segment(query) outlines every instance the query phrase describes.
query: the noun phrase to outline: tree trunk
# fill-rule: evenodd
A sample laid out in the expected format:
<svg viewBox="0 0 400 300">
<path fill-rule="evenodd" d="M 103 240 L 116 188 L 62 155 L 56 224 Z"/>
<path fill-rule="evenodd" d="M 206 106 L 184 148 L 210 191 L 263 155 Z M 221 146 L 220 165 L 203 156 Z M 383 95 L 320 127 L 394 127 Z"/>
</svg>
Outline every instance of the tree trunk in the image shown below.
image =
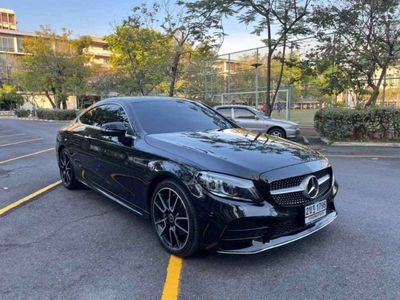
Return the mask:
<svg viewBox="0 0 400 300">
<path fill-rule="evenodd" d="M 379 95 L 379 90 L 383 80 L 386 74 L 386 68 L 387 67 L 383 68 L 379 77 L 377 84 L 372 84 L 374 83 L 370 80 L 368 85 L 373 88 L 373 92 L 369 99 L 365 104 L 365 107 L 369 107 L 375 105 Z"/>
<path fill-rule="evenodd" d="M 53 109 L 57 108 L 56 107 L 56 104 L 55 103 L 51 97 L 48 91 L 45 91 L 46 96 L 48 99 Z"/>
<path fill-rule="evenodd" d="M 271 116 L 272 112 L 271 105 L 271 74 L 272 58 L 272 54 L 270 50 L 267 56 L 267 62 L 266 66 L 267 70 L 266 79 L 266 100 L 265 115 L 270 116 Z"/>
<path fill-rule="evenodd" d="M 273 109 L 276 99 L 281 83 L 283 75 L 284 68 L 285 62 L 286 47 L 286 43 L 287 41 L 285 36 L 284 40 L 282 54 L 281 66 L 280 71 L 279 77 L 277 82 L 274 94 L 272 100 L 271 107 Z M 271 113 L 272 113 L 272 109 L 271 108 Z"/>
<path fill-rule="evenodd" d="M 266 90 L 266 96 L 265 111 L 265 115 L 270 116 L 271 116 L 272 111 L 271 104 L 271 78 L 272 70 L 271 72 L 272 62 L 272 57 L 273 53 L 272 48 L 272 42 L 271 21 L 268 15 L 266 16 L 267 26 L 267 43 L 268 49 L 267 62 L 266 69 L 267 67 Z"/>
<path fill-rule="evenodd" d="M 168 95 L 171 97 L 173 97 L 175 93 L 175 87 L 177 79 L 178 73 L 178 69 L 181 56 L 181 53 L 180 48 L 175 54 L 173 60 L 171 68 L 171 74 L 169 89 Z"/>
</svg>

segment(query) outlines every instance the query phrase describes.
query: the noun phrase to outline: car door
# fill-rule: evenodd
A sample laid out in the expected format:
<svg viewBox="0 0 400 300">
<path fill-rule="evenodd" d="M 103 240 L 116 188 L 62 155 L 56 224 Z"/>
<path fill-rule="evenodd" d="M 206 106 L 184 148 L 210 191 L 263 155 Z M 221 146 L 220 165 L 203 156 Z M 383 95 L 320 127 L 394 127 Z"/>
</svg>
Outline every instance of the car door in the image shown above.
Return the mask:
<svg viewBox="0 0 400 300">
<path fill-rule="evenodd" d="M 132 144 L 132 138 L 125 135 L 116 135 L 105 128 L 109 124 L 116 122 L 121 122 L 125 124 L 126 130 L 129 125 L 124 111 L 118 104 L 106 104 L 98 107 L 96 113 L 96 139 L 91 140 L 91 149 L 94 161 L 95 161 L 96 179 L 97 180 L 96 185 L 101 184 L 101 185 L 97 187 L 115 197 L 125 199 L 129 197 L 127 192 L 118 182 L 117 178 L 127 173 L 125 162 L 128 155 L 127 153 Z"/>
<path fill-rule="evenodd" d="M 236 123 L 240 126 L 249 130 L 256 131 L 260 131 L 265 132 L 265 128 L 262 127 L 262 121 L 261 123 L 255 113 L 246 108 L 240 107 L 235 108 L 237 107 L 233 108 L 233 118 Z"/>
<path fill-rule="evenodd" d="M 94 107 L 80 116 L 76 123 L 76 126 L 74 130 L 74 140 L 71 146 L 72 152 L 71 154 L 75 163 L 80 169 L 79 175 L 83 181 L 91 185 L 98 186 L 103 186 L 102 178 L 99 175 L 97 162 L 95 158 L 101 151 L 101 144 L 100 142 L 101 136 L 96 119 L 98 116 L 99 107 Z"/>
</svg>

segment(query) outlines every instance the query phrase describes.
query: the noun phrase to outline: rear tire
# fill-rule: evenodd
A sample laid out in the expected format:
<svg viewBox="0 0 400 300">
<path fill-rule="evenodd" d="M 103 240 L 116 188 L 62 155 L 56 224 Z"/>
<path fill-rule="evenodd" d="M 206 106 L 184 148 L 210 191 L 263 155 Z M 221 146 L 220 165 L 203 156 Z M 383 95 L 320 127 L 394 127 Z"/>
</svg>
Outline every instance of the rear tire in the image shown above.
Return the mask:
<svg viewBox="0 0 400 300">
<path fill-rule="evenodd" d="M 59 156 L 59 164 L 60 176 L 63 184 L 67 189 L 71 189 L 71 190 L 80 188 L 83 185 L 78 181 L 77 181 L 75 176 L 74 169 L 70 155 L 66 148 L 64 148 L 60 151 Z"/>
<path fill-rule="evenodd" d="M 271 128 L 268 132 L 268 134 L 272 135 L 277 137 L 286 138 L 286 133 L 283 129 L 275 127 L 273 128 Z"/>
<path fill-rule="evenodd" d="M 183 186 L 178 181 L 172 180 L 164 180 L 156 187 L 151 200 L 151 221 L 154 229 L 163 247 L 170 253 L 183 258 L 191 256 L 199 251 L 199 228 L 196 215 L 195 210 L 190 200 L 189 194 Z"/>
</svg>

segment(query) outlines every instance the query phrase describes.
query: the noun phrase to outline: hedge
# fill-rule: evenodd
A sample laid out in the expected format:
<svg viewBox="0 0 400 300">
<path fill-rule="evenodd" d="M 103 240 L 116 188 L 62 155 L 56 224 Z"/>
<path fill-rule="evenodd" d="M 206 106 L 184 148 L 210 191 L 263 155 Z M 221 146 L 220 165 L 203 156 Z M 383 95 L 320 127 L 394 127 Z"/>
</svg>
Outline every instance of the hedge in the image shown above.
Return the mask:
<svg viewBox="0 0 400 300">
<path fill-rule="evenodd" d="M 17 118 L 18 117 L 25 117 L 25 118 L 30 116 L 30 110 L 22 109 L 20 109 L 16 111 Z"/>
<path fill-rule="evenodd" d="M 52 110 L 50 109 L 38 109 L 36 112 L 37 116 L 39 119 L 52 120 L 73 120 L 77 115 L 78 114 L 78 110 L 69 109 L 65 110 L 57 109 Z"/>
<path fill-rule="evenodd" d="M 400 110 L 392 108 L 371 108 L 360 110 L 336 108 L 328 108 L 317 111 L 314 118 L 314 125 L 316 129 L 322 136 L 334 141 L 400 141 Z"/>
</svg>

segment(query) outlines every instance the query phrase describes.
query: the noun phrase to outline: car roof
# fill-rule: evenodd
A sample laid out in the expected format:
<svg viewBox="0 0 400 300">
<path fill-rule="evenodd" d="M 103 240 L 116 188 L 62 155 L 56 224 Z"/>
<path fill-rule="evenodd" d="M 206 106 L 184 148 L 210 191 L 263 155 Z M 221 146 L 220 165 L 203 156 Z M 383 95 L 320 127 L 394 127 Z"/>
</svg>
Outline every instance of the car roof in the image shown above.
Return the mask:
<svg viewBox="0 0 400 300">
<path fill-rule="evenodd" d="M 228 105 L 219 105 L 214 107 L 215 109 L 222 108 L 254 108 L 251 106 L 246 105 L 234 104 L 230 104 Z"/>
<path fill-rule="evenodd" d="M 160 96 L 134 96 L 130 97 L 117 97 L 109 98 L 96 102 L 97 105 L 105 104 L 110 103 L 116 103 L 125 104 L 133 102 L 154 102 L 170 100 L 175 100 L 193 102 L 193 101 L 187 99 L 174 97 Z"/>
</svg>

